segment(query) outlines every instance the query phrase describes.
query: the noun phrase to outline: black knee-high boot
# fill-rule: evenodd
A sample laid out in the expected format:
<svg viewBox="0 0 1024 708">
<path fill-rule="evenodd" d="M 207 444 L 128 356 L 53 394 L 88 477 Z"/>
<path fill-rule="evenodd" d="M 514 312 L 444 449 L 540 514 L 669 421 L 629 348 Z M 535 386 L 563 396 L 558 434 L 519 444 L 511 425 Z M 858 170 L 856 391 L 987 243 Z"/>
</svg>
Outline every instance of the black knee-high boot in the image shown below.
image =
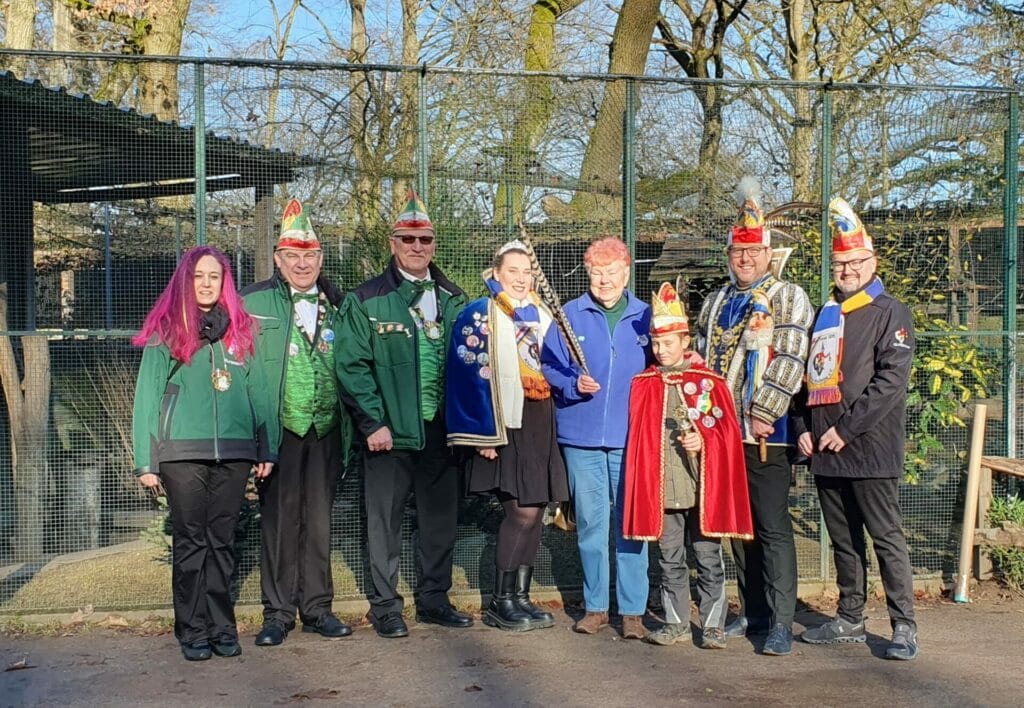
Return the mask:
<svg viewBox="0 0 1024 708">
<path fill-rule="evenodd" d="M 491 601 L 482 618 L 486 625 L 509 631 L 527 631 L 536 628 L 530 616 L 521 610 L 515 602 L 515 593 L 517 572 L 495 569 L 495 585 Z"/>
<path fill-rule="evenodd" d="M 518 569 L 516 576 L 515 603 L 520 610 L 528 615 L 536 628 L 546 628 L 554 625 L 554 618 L 552 614 L 544 611 L 534 605 L 529 596 L 533 570 L 532 566 L 521 565 Z"/>
</svg>

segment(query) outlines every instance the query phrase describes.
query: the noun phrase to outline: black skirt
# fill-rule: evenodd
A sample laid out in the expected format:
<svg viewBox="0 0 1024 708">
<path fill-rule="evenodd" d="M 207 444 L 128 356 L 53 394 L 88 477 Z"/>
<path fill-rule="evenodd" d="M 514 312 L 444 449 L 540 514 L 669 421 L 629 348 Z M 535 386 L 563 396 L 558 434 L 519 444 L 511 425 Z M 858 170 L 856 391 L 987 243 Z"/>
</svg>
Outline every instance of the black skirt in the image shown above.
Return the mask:
<svg viewBox="0 0 1024 708">
<path fill-rule="evenodd" d="M 567 501 L 569 497 L 567 474 L 555 432 L 553 399 L 549 398 L 544 400 L 525 400 L 521 428 L 507 430 L 509 443 L 496 449 L 498 454 L 497 460 L 488 460 L 473 451 L 466 467 L 467 488 L 469 493 L 501 492 L 517 499 L 520 504 L 540 504 L 556 501 Z"/>
</svg>

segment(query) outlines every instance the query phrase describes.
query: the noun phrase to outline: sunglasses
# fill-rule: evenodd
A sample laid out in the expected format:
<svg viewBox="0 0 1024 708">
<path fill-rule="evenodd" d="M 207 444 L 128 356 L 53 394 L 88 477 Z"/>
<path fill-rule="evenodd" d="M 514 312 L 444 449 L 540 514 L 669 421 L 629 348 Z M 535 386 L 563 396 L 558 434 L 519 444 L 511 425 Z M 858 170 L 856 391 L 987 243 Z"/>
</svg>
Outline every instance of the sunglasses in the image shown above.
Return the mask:
<svg viewBox="0 0 1024 708">
<path fill-rule="evenodd" d="M 422 245 L 428 246 L 434 243 L 435 237 L 431 235 L 413 236 L 415 235 L 402 235 L 398 236 L 393 236 L 392 238 L 399 240 L 406 245 L 411 245 L 417 241 Z"/>
</svg>

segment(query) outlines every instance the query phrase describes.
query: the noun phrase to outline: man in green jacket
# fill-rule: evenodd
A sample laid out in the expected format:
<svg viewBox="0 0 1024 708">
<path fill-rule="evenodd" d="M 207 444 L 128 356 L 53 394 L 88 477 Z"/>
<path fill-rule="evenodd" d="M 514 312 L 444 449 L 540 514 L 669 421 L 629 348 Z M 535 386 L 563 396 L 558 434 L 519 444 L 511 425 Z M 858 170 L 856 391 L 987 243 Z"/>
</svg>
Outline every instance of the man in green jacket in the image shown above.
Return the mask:
<svg viewBox="0 0 1024 708">
<path fill-rule="evenodd" d="M 350 635 L 352 630 L 332 613 L 334 593 L 330 557 L 331 511 L 339 473 L 344 462 L 343 432 L 348 421 L 340 401 L 335 362 L 338 333 L 338 309 L 344 297 L 341 291 L 320 275 L 324 255 L 302 204 L 293 198 L 286 207 L 274 256 L 277 271 L 273 277 L 242 290 L 247 311 L 260 322 L 255 368 L 283 426 L 277 471 L 259 484 L 262 529 L 261 578 L 264 624 L 255 641 L 258 646 L 280 645 L 295 624 L 296 607 L 305 632 L 314 632 L 331 639 Z"/>
<path fill-rule="evenodd" d="M 371 618 L 379 635 L 386 638 L 407 637 L 408 630 L 402 616 L 403 598 L 397 591 L 403 514 L 410 493 L 415 492 L 418 530 L 416 606 L 417 620 L 452 627 L 471 627 L 472 619 L 455 611 L 446 595 L 451 586 L 452 553 L 456 535 L 458 497 L 458 471 L 449 459 L 443 415 L 444 368 L 451 324 L 465 303 L 464 294 L 431 262 L 436 249 L 434 229 L 420 199 L 410 191 L 408 204 L 393 227 L 390 243 L 392 258 L 384 272 L 363 284 L 348 296 L 342 306 L 342 338 L 346 345 L 337 352 L 336 361 L 344 399 L 366 441 L 364 483 L 371 582 L 368 593 Z"/>
</svg>

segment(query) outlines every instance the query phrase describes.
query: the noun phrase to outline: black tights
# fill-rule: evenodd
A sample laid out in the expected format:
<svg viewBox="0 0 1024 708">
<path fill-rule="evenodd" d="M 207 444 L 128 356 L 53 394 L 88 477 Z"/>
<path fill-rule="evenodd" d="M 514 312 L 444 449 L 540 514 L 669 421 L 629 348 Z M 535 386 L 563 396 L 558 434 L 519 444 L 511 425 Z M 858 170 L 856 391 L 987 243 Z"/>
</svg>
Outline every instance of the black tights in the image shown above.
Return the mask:
<svg viewBox="0 0 1024 708">
<path fill-rule="evenodd" d="M 496 564 L 498 569 L 506 571 L 516 570 L 522 565 L 532 566 L 540 542 L 545 504 L 521 506 L 516 498 L 501 493 L 499 497 L 506 515 L 498 531 L 496 554 Z"/>
</svg>

